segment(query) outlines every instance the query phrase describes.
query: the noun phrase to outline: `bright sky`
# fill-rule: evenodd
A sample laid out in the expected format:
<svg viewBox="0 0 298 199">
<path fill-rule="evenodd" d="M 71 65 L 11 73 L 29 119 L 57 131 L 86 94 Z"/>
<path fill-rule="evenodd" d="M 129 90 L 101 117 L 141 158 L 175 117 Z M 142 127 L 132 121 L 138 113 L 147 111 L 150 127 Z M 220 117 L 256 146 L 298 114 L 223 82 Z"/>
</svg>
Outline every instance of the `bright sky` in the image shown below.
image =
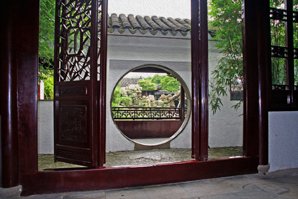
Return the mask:
<svg viewBox="0 0 298 199">
<path fill-rule="evenodd" d="M 140 15 L 144 16 L 146 15 L 151 16 L 155 15 L 160 16 L 178 18 L 186 18 L 190 19 L 190 4 L 191 0 L 109 0 L 108 3 L 108 13 L 110 14 L 115 13 L 120 14 L 122 13 L 127 15 L 128 14 Z"/>
</svg>

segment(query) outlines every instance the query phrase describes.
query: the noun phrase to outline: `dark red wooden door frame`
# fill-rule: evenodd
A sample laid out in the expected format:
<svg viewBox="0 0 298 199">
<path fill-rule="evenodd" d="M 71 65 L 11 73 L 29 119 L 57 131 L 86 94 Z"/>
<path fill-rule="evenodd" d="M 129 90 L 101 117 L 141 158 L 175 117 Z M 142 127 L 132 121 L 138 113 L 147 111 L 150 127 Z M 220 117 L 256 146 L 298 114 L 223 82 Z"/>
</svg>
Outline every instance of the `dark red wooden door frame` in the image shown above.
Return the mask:
<svg viewBox="0 0 298 199">
<path fill-rule="evenodd" d="M 262 8 L 258 0 L 245 0 L 245 36 L 244 40 L 245 74 L 247 88 L 245 92 L 245 103 L 244 148 L 246 157 L 223 160 L 206 160 L 207 150 L 206 146 L 208 138 L 207 127 L 207 76 L 206 59 L 198 49 L 206 45 L 207 38 L 204 34 L 199 37 L 193 33 L 192 44 L 192 53 L 194 65 L 193 72 L 193 131 L 194 153 L 196 160 L 185 162 L 142 167 L 108 168 L 101 167 L 96 169 L 74 170 L 46 171 L 39 172 L 37 166 L 37 81 L 38 59 L 38 36 L 39 0 L 10 0 L 7 7 L 1 6 L 1 13 L 6 16 L 0 16 L 5 28 L 0 32 L 1 46 L 1 82 L 1 124 L 3 164 L 3 187 L 9 187 L 21 184 L 23 188 L 23 194 L 98 189 L 165 183 L 199 179 L 256 172 L 256 168 L 259 162 L 259 153 L 261 157 L 260 164 L 266 164 L 268 155 L 265 150 L 259 150 L 258 146 L 267 147 L 266 130 L 267 123 L 266 114 L 266 95 L 262 93 L 265 86 L 266 64 L 261 61 L 266 52 L 260 50 L 260 44 L 264 41 L 262 37 Z M 198 12 L 196 5 L 206 8 L 206 0 L 199 1 L 192 0 L 192 16 L 206 16 L 206 10 Z M 101 97 L 99 101 L 100 117 L 105 119 L 105 97 Z M 104 133 L 103 132 L 100 146 L 100 153 L 104 154 Z M 194 23 L 206 28 L 206 23 L 192 18 Z M 101 95 L 105 96 L 105 85 L 101 84 Z M 100 131 L 105 132 L 105 123 L 103 119 Z M 196 25 L 192 31 L 200 34 L 199 30 L 195 30 Z M 7 15 L 11 17 L 6 23 Z M 257 82 L 256 74 L 260 74 Z M 206 39 L 206 41 L 197 41 L 200 39 Z"/>
</svg>

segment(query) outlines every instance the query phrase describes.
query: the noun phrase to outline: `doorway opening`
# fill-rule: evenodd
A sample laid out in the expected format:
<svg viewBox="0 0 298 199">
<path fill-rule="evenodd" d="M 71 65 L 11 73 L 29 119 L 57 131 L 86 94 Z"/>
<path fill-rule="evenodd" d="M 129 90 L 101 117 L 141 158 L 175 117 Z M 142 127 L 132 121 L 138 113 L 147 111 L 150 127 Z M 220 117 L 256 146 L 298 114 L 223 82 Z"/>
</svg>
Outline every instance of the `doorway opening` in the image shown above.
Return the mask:
<svg viewBox="0 0 298 199">
<path fill-rule="evenodd" d="M 208 158 L 211 159 L 243 157 L 243 148 L 244 138 L 243 134 L 244 120 L 244 109 L 245 103 L 243 94 L 246 87 L 244 79 L 243 40 L 243 1 L 239 0 L 235 1 L 226 1 L 224 7 L 222 2 L 214 1 L 209 1 L 208 12 L 209 19 L 208 23 L 209 33 L 211 37 L 208 40 L 208 77 L 209 81 L 208 92 L 208 98 L 209 102 L 208 107 L 208 141 L 209 151 Z M 210 149 L 217 151 L 213 154 Z"/>
<path fill-rule="evenodd" d="M 121 2 L 112 0 L 109 4 L 108 12 L 110 19 L 108 25 L 108 46 L 107 75 L 107 102 L 112 104 L 107 106 L 106 157 L 106 166 L 137 165 L 153 165 L 162 163 L 177 162 L 191 160 L 192 148 L 191 122 L 191 88 L 191 22 L 190 1 L 170 1 L 166 0 L 158 1 L 141 0 L 136 3 L 130 0 Z M 161 5 L 168 5 L 168 9 L 162 9 Z M 118 91 L 123 93 L 116 97 Z M 117 162 L 112 161 L 115 159 L 122 160 Z M 164 85 L 160 84 L 161 78 Z M 133 81 L 128 85 L 128 80 Z M 136 90 L 130 95 L 131 90 Z M 186 105 L 181 106 L 180 102 Z M 181 92 L 183 96 L 181 101 Z"/>
<path fill-rule="evenodd" d="M 145 14 L 138 11 L 132 14 L 114 10 L 112 6 L 109 8 L 107 30 L 108 43 L 107 54 L 107 92 L 106 145 L 105 150 L 106 166 L 130 165 L 135 163 L 111 163 L 110 155 L 118 158 L 124 155 L 124 151 L 136 152 L 145 154 L 145 158 L 139 155 L 134 155 L 140 164 L 147 163 L 138 160 L 152 158 L 147 155 L 148 150 L 163 150 L 170 151 L 170 155 L 164 158 L 164 154 L 158 152 L 152 155 L 153 161 L 147 164 L 154 164 L 162 162 L 174 162 L 192 159 L 192 124 L 188 121 L 191 116 L 191 92 L 187 90 L 191 87 L 191 32 L 190 1 L 185 1 L 186 15 L 182 17 L 161 15 Z M 90 129 L 87 128 L 91 120 L 77 121 L 71 116 L 63 113 L 71 110 L 73 115 L 81 114 L 88 115 L 91 108 L 90 93 L 98 92 L 99 74 L 94 75 L 88 65 L 91 59 L 88 53 L 91 47 L 91 39 L 85 29 L 80 29 L 80 25 L 91 25 L 76 19 L 71 19 L 71 12 L 68 20 L 72 21 L 69 25 L 68 51 L 60 51 L 60 57 L 67 56 L 70 61 L 65 69 L 59 61 L 60 67 L 56 79 L 62 79 L 56 93 L 68 96 L 56 97 L 56 104 L 61 104 L 59 115 L 68 118 L 55 126 L 68 135 L 60 137 L 66 145 L 76 139 L 79 148 L 86 144 L 94 144 L 94 139 L 85 140 L 83 144 L 81 142 Z M 163 132 L 162 128 L 166 128 L 163 120 L 157 129 L 149 128 L 156 126 L 159 121 L 153 117 L 155 125 L 147 121 L 147 129 L 151 130 L 149 134 L 155 131 L 155 136 L 150 139 L 143 134 L 139 138 L 136 132 L 140 131 L 144 132 L 144 125 L 138 129 L 136 123 L 140 123 L 140 118 L 128 118 L 134 120 L 134 124 L 127 130 L 128 122 L 114 116 L 118 114 L 126 114 L 137 110 L 126 110 L 122 107 L 109 106 L 108 102 L 113 101 L 112 96 L 117 89 L 118 80 L 126 74 L 140 72 L 157 74 L 162 73 L 169 74 L 181 80 L 180 85 L 181 90 L 185 91 L 185 107 L 181 105 L 181 92 L 175 96 L 175 92 L 169 92 L 162 94 L 151 93 L 148 89 L 142 96 L 147 96 L 147 102 L 153 96 L 157 103 L 161 97 L 180 97 L 180 100 L 173 101 L 174 105 L 172 110 L 161 110 L 162 106 L 159 111 L 172 112 L 172 118 L 161 118 L 171 124 L 172 129 L 168 128 Z M 220 114 L 225 111 L 219 111 L 215 116 L 221 114 L 225 121 L 215 119 L 209 110 L 209 129 L 215 129 L 215 134 L 209 134 L 209 156 L 216 159 L 242 155 L 242 123 L 243 118 L 236 113 L 230 120 L 226 117 L 229 113 Z M 40 152 L 39 162 L 47 162 L 39 168 L 58 168 L 79 167 L 75 164 L 62 163 L 62 159 L 57 159 L 55 164 L 53 155 L 54 147 L 54 132 L 45 134 L 46 130 L 54 129 L 53 120 L 49 120 L 51 128 L 41 127 L 39 131 L 40 145 L 43 150 L 47 145 L 51 150 L 48 154 Z M 216 30 L 208 30 L 210 78 L 215 66 L 222 55 L 216 45 Z M 78 122 L 82 131 L 77 131 L 81 137 L 76 136 L 71 138 L 71 131 L 73 126 L 78 126 Z M 158 111 L 144 108 L 138 114 L 142 116 L 146 112 L 151 114 Z M 90 5 L 76 5 L 81 7 L 86 13 L 90 14 Z M 239 121 L 232 130 L 228 128 L 232 120 Z M 175 158 L 176 150 L 184 151 L 180 158 Z M 77 20 L 79 26 L 74 28 L 70 26 Z M 68 104 L 74 97 L 78 98 L 76 102 Z M 73 57 L 82 53 L 78 61 Z M 156 5 L 149 3 L 154 12 Z M 235 92 L 241 95 L 242 87 Z M 95 80 L 90 86 L 90 78 Z M 231 83 L 231 88 L 239 88 Z M 54 118 L 53 111 L 49 117 Z M 76 63 L 76 67 L 72 67 L 72 63 Z M 65 151 L 69 154 L 75 151 Z M 229 102 L 223 106 L 230 106 Z M 62 35 L 64 28 L 61 26 Z M 49 102 L 52 107 L 54 102 Z M 60 23 L 66 23 L 62 19 Z M 169 133 L 162 136 L 161 133 Z M 224 144 L 227 140 L 232 141 Z M 116 152 L 122 154 L 117 156 Z M 94 77 L 90 76 L 91 71 Z M 236 81 L 241 78 L 241 73 L 239 77 Z M 88 111 L 84 112 L 87 106 Z M 237 99 L 241 101 L 239 95 Z M 156 142 L 152 143 L 153 138 Z M 180 102 L 180 110 L 178 105 Z"/>
<path fill-rule="evenodd" d="M 125 148 L 121 150 L 114 150 L 112 144 L 110 147 L 111 151 L 107 153 L 107 165 L 115 166 L 120 165 L 136 165 L 153 164 L 165 162 L 177 162 L 191 159 L 191 150 L 189 140 L 185 140 L 183 144 L 188 147 L 181 147 L 173 140 L 181 134 L 189 134 L 189 121 L 191 109 L 190 106 L 190 93 L 188 87 L 182 78 L 175 72 L 165 67 L 156 65 L 144 65 L 134 68 L 122 76 L 116 84 L 112 92 L 110 108 L 111 108 L 111 116 L 113 121 L 110 125 L 108 133 L 113 133 L 114 140 L 120 140 L 119 136 L 126 138 L 133 146 Z M 121 146 L 121 143 L 114 143 Z"/>
<path fill-rule="evenodd" d="M 111 99 L 111 109 L 113 121 L 122 135 L 137 145 L 146 146 L 158 146 L 164 144 L 166 144 L 174 139 L 183 131 L 187 124 L 190 116 L 190 95 L 189 90 L 181 77 L 173 71 L 161 66 L 142 66 L 134 69 L 125 74 L 118 82 L 113 91 Z"/>
</svg>

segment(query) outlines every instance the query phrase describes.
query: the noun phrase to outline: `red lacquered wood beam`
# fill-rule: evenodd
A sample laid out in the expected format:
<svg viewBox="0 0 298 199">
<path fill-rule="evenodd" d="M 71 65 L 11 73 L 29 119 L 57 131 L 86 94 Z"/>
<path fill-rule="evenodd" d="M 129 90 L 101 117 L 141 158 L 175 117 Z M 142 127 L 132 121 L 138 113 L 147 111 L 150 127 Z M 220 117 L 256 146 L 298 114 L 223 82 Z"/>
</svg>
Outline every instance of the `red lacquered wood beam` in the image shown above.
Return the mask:
<svg viewBox="0 0 298 199">
<path fill-rule="evenodd" d="M 41 172 L 27 178 L 23 185 L 23 195 L 71 191 L 76 191 L 102 189 L 119 188 L 137 186 L 178 182 L 225 176 L 251 173 L 255 173 L 258 162 L 257 158 L 233 158 L 235 159 L 218 160 L 202 162 L 193 161 L 177 163 L 148 166 L 132 167 L 91 169 L 85 170 L 77 170 L 55 171 Z"/>
</svg>

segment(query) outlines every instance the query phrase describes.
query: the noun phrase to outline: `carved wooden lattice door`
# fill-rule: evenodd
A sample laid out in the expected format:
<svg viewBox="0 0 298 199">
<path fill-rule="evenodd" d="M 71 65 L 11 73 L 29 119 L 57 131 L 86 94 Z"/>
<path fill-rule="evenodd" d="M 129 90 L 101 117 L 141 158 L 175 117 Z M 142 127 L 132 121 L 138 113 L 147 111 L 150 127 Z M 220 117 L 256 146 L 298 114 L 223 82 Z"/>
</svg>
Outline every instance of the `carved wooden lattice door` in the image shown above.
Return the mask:
<svg viewBox="0 0 298 199">
<path fill-rule="evenodd" d="M 56 9 L 55 52 L 55 133 L 55 141 L 54 145 L 55 160 L 82 165 L 90 167 L 96 167 L 102 165 L 104 157 L 99 156 L 104 153 L 102 153 L 99 145 L 103 143 L 104 127 L 99 125 L 104 125 L 104 122 L 100 122 L 103 116 L 100 112 L 102 101 L 99 99 L 104 98 L 105 77 L 106 35 L 105 15 L 106 11 L 104 0 L 57 0 Z"/>
</svg>

